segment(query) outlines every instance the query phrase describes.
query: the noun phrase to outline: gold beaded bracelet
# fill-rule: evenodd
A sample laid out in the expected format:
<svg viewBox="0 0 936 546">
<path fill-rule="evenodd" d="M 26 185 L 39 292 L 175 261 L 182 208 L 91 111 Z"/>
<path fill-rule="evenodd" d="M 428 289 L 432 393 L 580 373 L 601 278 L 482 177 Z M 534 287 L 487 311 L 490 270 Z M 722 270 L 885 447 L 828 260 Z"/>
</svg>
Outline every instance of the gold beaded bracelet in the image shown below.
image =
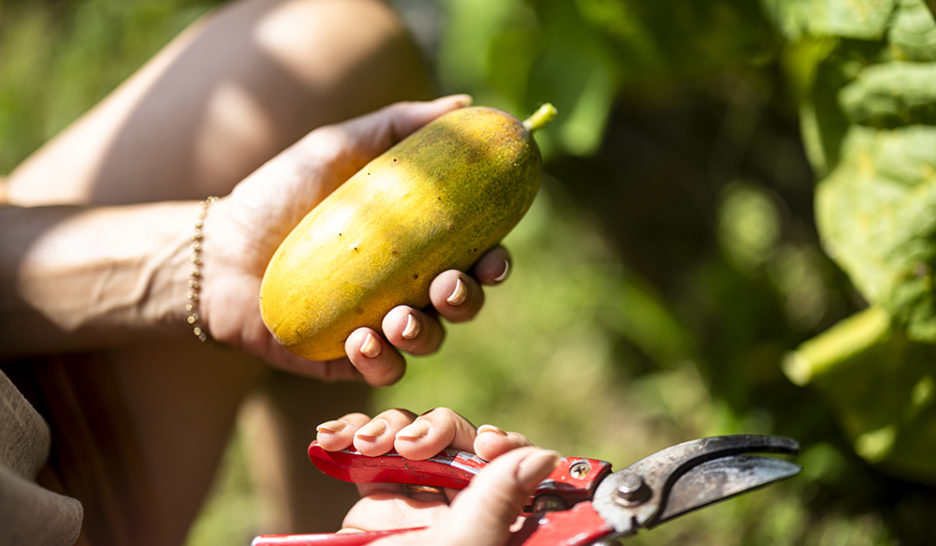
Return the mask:
<svg viewBox="0 0 936 546">
<path fill-rule="evenodd" d="M 202 342 L 206 342 L 209 338 L 208 333 L 201 328 L 198 310 L 201 286 L 201 267 L 202 263 L 201 259 L 202 241 L 204 236 L 203 229 L 208 209 L 212 203 L 219 198 L 215 196 L 210 196 L 201 203 L 201 207 L 191 240 L 191 256 L 192 268 L 188 281 L 189 289 L 185 306 L 187 314 L 187 322 L 193 329 L 193 334 Z"/>
</svg>

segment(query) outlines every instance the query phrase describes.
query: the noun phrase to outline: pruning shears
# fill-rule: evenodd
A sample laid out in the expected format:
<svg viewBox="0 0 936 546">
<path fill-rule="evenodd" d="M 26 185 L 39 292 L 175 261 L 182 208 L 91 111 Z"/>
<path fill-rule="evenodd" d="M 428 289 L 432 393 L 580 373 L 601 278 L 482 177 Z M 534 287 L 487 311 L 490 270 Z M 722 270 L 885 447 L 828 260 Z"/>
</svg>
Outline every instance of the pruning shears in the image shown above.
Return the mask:
<svg viewBox="0 0 936 546">
<path fill-rule="evenodd" d="M 753 454 L 773 453 L 793 455 L 799 452 L 798 442 L 781 436 L 743 434 L 700 438 L 668 447 L 616 472 L 612 472 L 610 463 L 598 459 L 563 457 L 556 468 L 537 488 L 524 510 L 522 526 L 512 534 L 510 544 L 577 546 L 612 543 L 696 509 L 798 474 L 802 467 L 785 459 Z M 427 487 L 464 489 L 487 462 L 469 453 L 449 449 L 427 460 L 409 460 L 393 452 L 372 458 L 353 450 L 328 452 L 313 441 L 308 450 L 309 456 L 318 469 L 332 477 L 352 483 L 392 482 Z M 416 529 L 397 529 L 385 531 L 257 536 L 251 546 L 353 546 L 366 544 L 382 537 L 412 531 Z"/>
</svg>

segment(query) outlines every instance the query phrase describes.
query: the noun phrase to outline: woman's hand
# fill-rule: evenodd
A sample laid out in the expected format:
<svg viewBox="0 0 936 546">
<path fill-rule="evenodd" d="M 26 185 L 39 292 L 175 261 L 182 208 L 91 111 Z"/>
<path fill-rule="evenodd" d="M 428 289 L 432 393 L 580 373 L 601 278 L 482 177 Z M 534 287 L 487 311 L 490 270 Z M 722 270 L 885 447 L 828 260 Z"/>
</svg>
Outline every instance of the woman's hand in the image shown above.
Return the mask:
<svg viewBox="0 0 936 546">
<path fill-rule="evenodd" d="M 357 413 L 319 425 L 317 439 L 324 449 L 334 451 L 351 447 L 369 456 L 381 455 L 393 449 L 405 458 L 421 460 L 433 456 L 446 447 L 472 452 L 491 462 L 476 476 L 464 491 L 445 490 L 444 495 L 413 491 L 405 485 L 384 483 L 358 484 L 362 497 L 345 516 L 342 532 L 426 527 L 425 530 L 385 539 L 373 544 L 498 544 L 506 542 L 512 525 L 535 488 L 556 466 L 559 456 L 554 452 L 536 448 L 522 435 L 486 425 L 477 428 L 452 410 L 439 408 L 418 416 L 405 410 L 388 410 L 373 418 Z"/>
<path fill-rule="evenodd" d="M 258 303 L 259 288 L 265 268 L 277 247 L 306 213 L 369 161 L 432 119 L 471 102 L 467 96 L 452 96 L 429 102 L 399 103 L 347 122 L 317 129 L 258 169 L 212 206 L 205 221 L 200 311 L 201 321 L 211 336 L 219 341 L 257 354 L 276 366 L 325 379 L 363 379 L 373 385 L 391 384 L 402 377 L 406 363 L 399 351 L 421 355 L 437 351 L 444 337 L 444 328 L 434 313 L 402 306 L 390 310 L 382 322 L 382 333 L 366 327 L 352 332 L 345 343 L 347 358 L 323 363 L 307 361 L 292 354 L 274 340 L 261 320 Z M 509 255 L 503 247 L 496 247 L 480 258 L 473 270 L 475 277 L 457 270 L 444 271 L 432 282 L 429 299 L 438 315 L 454 323 L 474 318 L 484 302 L 482 286 L 501 283 L 509 271 Z"/>
</svg>

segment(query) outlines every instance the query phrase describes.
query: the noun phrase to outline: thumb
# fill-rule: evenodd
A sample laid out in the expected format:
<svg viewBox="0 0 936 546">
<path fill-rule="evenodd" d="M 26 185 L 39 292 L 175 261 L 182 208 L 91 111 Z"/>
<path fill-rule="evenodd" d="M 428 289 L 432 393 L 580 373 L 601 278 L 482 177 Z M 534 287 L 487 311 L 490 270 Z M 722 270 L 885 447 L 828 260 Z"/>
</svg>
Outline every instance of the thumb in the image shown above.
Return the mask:
<svg viewBox="0 0 936 546">
<path fill-rule="evenodd" d="M 255 171 L 233 189 L 225 209 L 233 209 L 232 215 L 238 224 L 252 229 L 249 238 L 256 238 L 258 228 L 267 236 L 261 247 L 270 251 L 258 260 L 265 266 L 275 248 L 308 212 L 345 181 L 370 161 L 410 134 L 439 116 L 470 104 L 471 96 L 462 94 L 449 96 L 426 102 L 398 102 L 371 113 L 340 123 L 316 128 Z"/>
<path fill-rule="evenodd" d="M 291 161 L 296 161 L 304 171 L 317 172 L 320 184 L 333 189 L 370 161 L 424 125 L 444 114 L 470 104 L 472 99 L 469 95 L 459 94 L 422 102 L 398 102 L 369 113 L 338 124 L 321 127 L 311 132 L 291 147 L 286 156 Z"/>
<path fill-rule="evenodd" d="M 458 94 L 423 102 L 398 102 L 366 115 L 355 118 L 342 125 L 346 132 L 361 155 L 375 157 L 416 130 L 438 117 L 453 110 L 467 106 L 472 102 L 472 97 L 465 94 Z"/>
<path fill-rule="evenodd" d="M 509 538 L 510 526 L 514 523 L 537 486 L 557 465 L 560 456 L 555 452 L 534 447 L 525 447 L 513 450 L 497 458 L 486 466 L 454 500 L 448 513 L 427 531 L 439 540 L 428 540 L 427 543 L 444 544 L 505 544 Z"/>
</svg>

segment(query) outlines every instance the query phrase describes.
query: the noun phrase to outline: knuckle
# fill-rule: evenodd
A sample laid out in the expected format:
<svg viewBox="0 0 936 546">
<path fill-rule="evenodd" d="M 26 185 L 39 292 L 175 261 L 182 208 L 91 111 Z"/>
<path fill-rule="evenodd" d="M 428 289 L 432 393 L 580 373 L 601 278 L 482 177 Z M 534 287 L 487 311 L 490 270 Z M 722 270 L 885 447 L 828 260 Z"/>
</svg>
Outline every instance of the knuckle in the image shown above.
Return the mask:
<svg viewBox="0 0 936 546">
<path fill-rule="evenodd" d="M 442 422 L 449 422 L 454 423 L 462 419 L 458 413 L 451 409 L 446 407 L 437 407 L 423 414 L 422 417 L 430 418 Z"/>
<path fill-rule="evenodd" d="M 391 419 L 396 422 L 411 421 L 415 419 L 416 417 L 415 413 L 402 408 L 394 408 L 383 411 L 378 416 L 387 419 Z"/>
</svg>

